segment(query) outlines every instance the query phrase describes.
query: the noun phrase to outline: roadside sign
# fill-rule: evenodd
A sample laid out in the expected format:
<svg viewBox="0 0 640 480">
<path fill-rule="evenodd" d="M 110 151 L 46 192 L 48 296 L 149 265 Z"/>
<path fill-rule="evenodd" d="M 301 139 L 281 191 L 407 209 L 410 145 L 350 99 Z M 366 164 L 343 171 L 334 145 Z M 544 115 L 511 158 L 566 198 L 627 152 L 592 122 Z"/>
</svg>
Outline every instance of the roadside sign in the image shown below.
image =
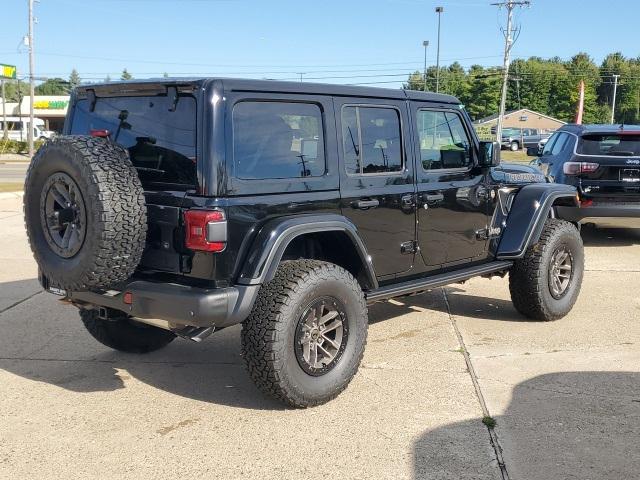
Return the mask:
<svg viewBox="0 0 640 480">
<path fill-rule="evenodd" d="M 0 64 L 0 78 L 7 79 L 16 79 L 16 66 L 12 65 Z"/>
</svg>

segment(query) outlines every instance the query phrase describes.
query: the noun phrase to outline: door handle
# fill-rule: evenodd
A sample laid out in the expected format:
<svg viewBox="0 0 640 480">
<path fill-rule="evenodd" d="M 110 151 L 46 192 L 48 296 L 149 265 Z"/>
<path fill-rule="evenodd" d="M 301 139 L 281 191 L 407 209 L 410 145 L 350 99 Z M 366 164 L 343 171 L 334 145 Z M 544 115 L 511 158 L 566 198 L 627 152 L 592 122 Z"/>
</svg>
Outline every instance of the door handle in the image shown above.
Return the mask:
<svg viewBox="0 0 640 480">
<path fill-rule="evenodd" d="M 426 201 L 428 203 L 433 203 L 442 202 L 444 199 L 444 195 L 440 193 L 436 194 L 427 194 L 423 197 Z"/>
<path fill-rule="evenodd" d="M 402 207 L 407 209 L 414 208 L 415 206 L 415 199 L 414 194 L 408 194 L 401 197 L 401 199 Z"/>
<path fill-rule="evenodd" d="M 355 207 L 355 208 L 362 209 L 364 209 L 375 208 L 379 206 L 379 200 L 375 199 L 370 199 L 366 200 L 362 199 L 356 201 L 351 205 Z"/>
</svg>

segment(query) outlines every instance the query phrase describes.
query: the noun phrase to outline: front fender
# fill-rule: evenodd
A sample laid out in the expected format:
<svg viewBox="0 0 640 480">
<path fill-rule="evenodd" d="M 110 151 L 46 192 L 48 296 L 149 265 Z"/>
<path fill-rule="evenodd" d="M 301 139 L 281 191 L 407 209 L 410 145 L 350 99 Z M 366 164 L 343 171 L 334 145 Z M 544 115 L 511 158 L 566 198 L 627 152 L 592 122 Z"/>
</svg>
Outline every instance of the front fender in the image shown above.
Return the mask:
<svg viewBox="0 0 640 480">
<path fill-rule="evenodd" d="M 563 203 L 567 205 L 578 206 L 577 191 L 574 187 L 562 184 L 544 183 L 536 183 L 523 186 L 516 195 L 506 220 L 507 226 L 503 229 L 503 234 L 499 243 L 496 255 L 498 259 L 514 259 L 521 258 L 529 246 L 535 244 L 539 239 L 546 220 L 549 216 L 553 205 L 559 199 L 565 199 Z"/>
<path fill-rule="evenodd" d="M 371 258 L 368 254 L 354 224 L 345 217 L 337 214 L 311 214 L 292 217 L 285 217 L 274 219 L 266 223 L 258 233 L 252 245 L 237 282 L 246 285 L 255 285 L 264 283 L 274 278 L 277 268 L 288 245 L 298 236 L 311 233 L 336 231 L 345 233 L 352 243 L 358 253 L 369 283 L 373 288 L 377 288 L 377 282 Z"/>
</svg>

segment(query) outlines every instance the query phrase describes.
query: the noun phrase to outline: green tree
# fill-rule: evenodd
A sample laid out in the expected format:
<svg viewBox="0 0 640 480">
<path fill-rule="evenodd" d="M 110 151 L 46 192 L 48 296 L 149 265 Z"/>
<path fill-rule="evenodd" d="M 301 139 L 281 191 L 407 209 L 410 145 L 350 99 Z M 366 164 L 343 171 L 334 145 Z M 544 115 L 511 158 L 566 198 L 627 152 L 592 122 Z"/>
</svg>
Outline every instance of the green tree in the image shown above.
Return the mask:
<svg viewBox="0 0 640 480">
<path fill-rule="evenodd" d="M 70 89 L 69 82 L 63 79 L 59 78 L 48 79 L 41 84 L 35 87 L 35 95 L 65 95 L 69 93 Z"/>
<path fill-rule="evenodd" d="M 424 90 L 424 74 L 416 70 L 416 71 L 409 76 L 407 83 L 404 83 L 402 88 L 406 90 Z"/>
<path fill-rule="evenodd" d="M 467 75 L 463 67 L 457 62 L 455 62 L 441 72 L 443 82 L 441 92 L 449 94 L 461 98 L 466 97 L 469 87 Z"/>
<path fill-rule="evenodd" d="M 125 69 L 123 69 L 121 76 L 121 80 L 125 81 L 128 80 L 130 80 L 134 77 L 127 71 L 126 67 Z"/>
<path fill-rule="evenodd" d="M 28 83 L 13 81 L 5 81 L 5 94 L 7 102 L 19 102 L 22 97 L 29 95 L 29 87 Z"/>
<path fill-rule="evenodd" d="M 478 65 L 472 65 L 468 73 L 469 84 L 469 88 L 460 99 L 473 119 L 477 119 L 492 115 L 498 112 L 500 103 L 502 71 L 495 67 L 486 69 Z"/>
<path fill-rule="evenodd" d="M 70 89 L 74 89 L 80 85 L 81 81 L 81 79 L 76 69 L 74 68 L 71 73 L 68 80 L 69 86 Z"/>
</svg>

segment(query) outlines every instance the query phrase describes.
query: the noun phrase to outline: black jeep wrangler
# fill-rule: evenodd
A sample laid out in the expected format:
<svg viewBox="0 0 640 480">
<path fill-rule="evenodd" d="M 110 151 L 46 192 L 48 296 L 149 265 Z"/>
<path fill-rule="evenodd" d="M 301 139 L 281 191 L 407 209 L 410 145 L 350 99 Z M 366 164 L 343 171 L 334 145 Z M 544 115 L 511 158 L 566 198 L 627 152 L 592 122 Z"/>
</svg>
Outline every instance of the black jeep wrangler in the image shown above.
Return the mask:
<svg viewBox="0 0 640 480">
<path fill-rule="evenodd" d="M 79 308 L 82 322 L 98 341 L 117 350 L 143 353 L 162 348 L 177 336 L 199 341 L 214 331 L 242 322 L 242 352 L 253 380 L 265 392 L 295 407 L 318 405 L 338 395 L 356 373 L 366 344 L 368 304 L 476 277 L 508 274 L 512 299 L 519 312 L 535 320 L 554 320 L 569 313 L 579 293 L 583 274 L 583 249 L 577 226 L 558 218 L 559 206 L 578 206 L 575 187 L 547 182 L 538 169 L 521 165 L 499 165 L 499 144 L 478 141 L 469 118 L 456 98 L 442 94 L 343 86 L 230 79 L 161 80 L 81 86 L 73 94 L 63 134 L 42 146 L 30 165 L 24 195 L 26 226 L 43 287 Z"/>
</svg>

